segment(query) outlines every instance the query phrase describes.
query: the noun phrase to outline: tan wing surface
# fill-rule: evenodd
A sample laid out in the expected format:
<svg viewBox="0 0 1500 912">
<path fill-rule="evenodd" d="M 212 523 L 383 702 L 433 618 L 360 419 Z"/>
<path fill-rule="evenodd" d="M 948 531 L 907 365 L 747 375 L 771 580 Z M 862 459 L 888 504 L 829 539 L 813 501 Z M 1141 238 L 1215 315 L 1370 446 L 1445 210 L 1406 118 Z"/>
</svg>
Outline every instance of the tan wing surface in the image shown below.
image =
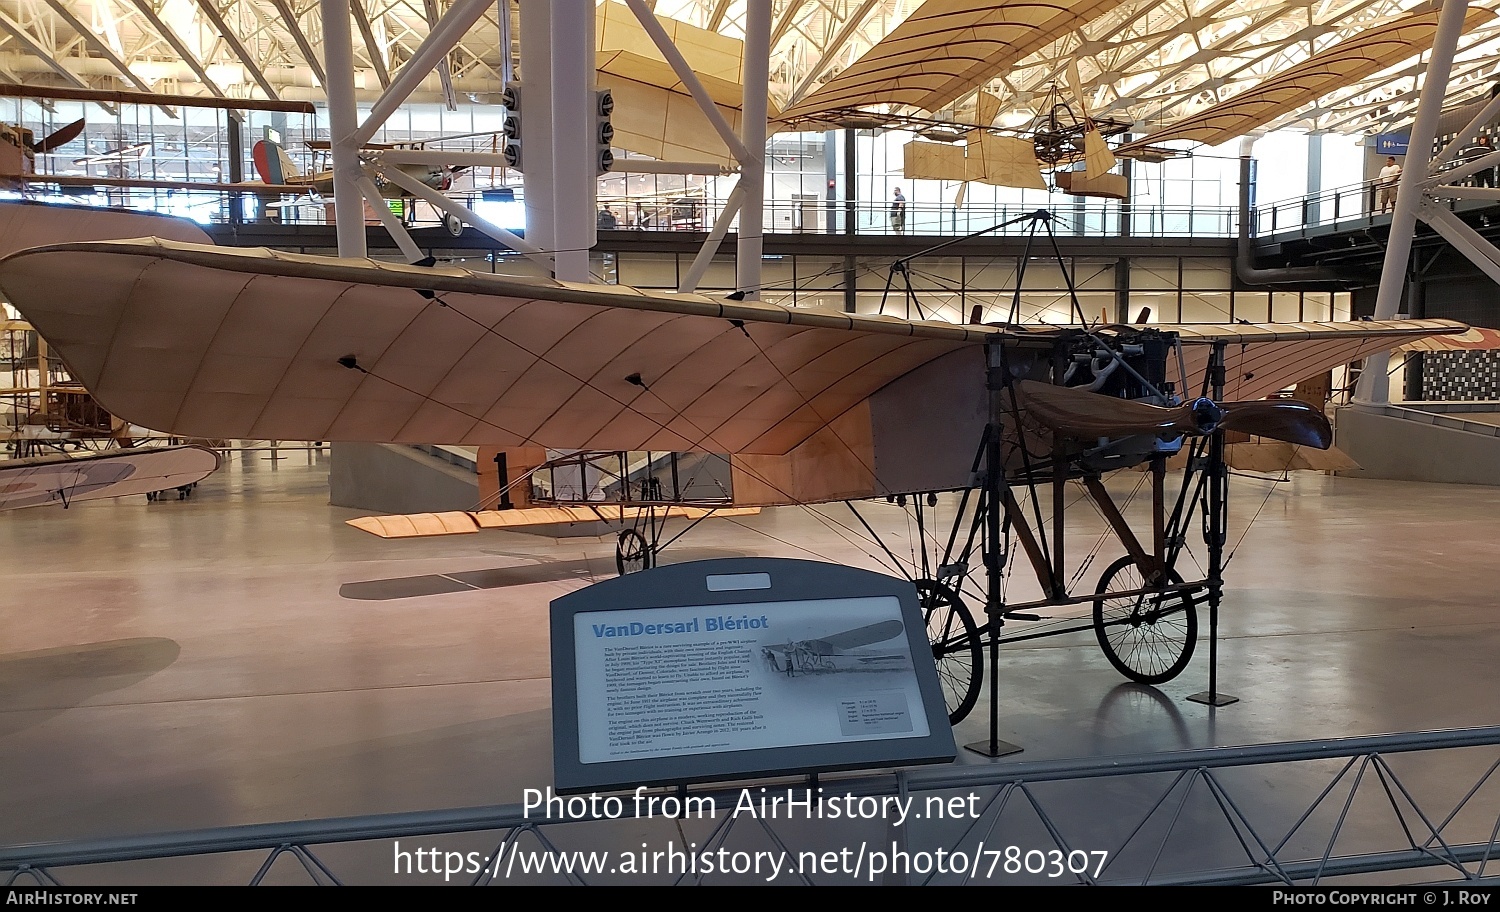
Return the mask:
<svg viewBox="0 0 1500 912">
<path fill-rule="evenodd" d="M 1118 0 L 928 0 L 854 63 L 786 111 L 780 120 L 812 119 L 836 110 L 885 103 L 906 104 L 928 112 L 939 109 L 1004 71 L 1007 67 L 1068 32 L 1120 5 Z"/>
<path fill-rule="evenodd" d="M 146 449 L 128 449 L 76 457 L 53 457 L 0 461 L 0 511 L 53 504 L 68 506 L 80 502 L 163 491 L 196 483 L 216 470 L 220 463 L 219 455 L 210 449 L 192 446 Z"/>
<path fill-rule="evenodd" d="M 213 240 L 197 224 L 186 219 L 144 212 L 24 201 L 0 201 L 0 257 L 22 249 L 63 243 L 151 236 L 192 243 L 211 245 Z"/>
<path fill-rule="evenodd" d="M 151 429 L 196 437 L 545 446 L 566 449 L 784 453 L 896 377 L 949 352 L 984 341 L 986 330 L 679 295 L 650 295 L 626 288 L 525 281 L 446 268 L 431 269 L 275 253 L 143 241 L 71 245 L 28 251 L 0 263 L 0 285 L 67 363 L 74 376 L 112 413 Z"/>
<path fill-rule="evenodd" d="M 140 425 L 185 436 L 460 444 L 606 450 L 693 450 L 776 457 L 796 451 L 836 475 L 854 472 L 857 483 L 825 479 L 837 491 L 879 489 L 884 464 L 904 463 L 933 442 L 916 434 L 955 434 L 953 445 L 967 451 L 983 383 L 979 346 L 988 338 L 1044 346 L 1062 327 L 1029 332 L 922 322 L 593 286 L 259 251 L 227 250 L 148 240 L 65 245 L 23 252 L 0 262 L 0 285 L 107 410 Z M 1227 344 L 1229 401 L 1256 399 L 1333 366 L 1418 338 L 1466 329 L 1448 321 L 1166 327 L 1188 342 L 1186 393 L 1196 396 L 1212 342 Z M 782 485 L 752 503 L 782 502 L 794 486 Z"/>
<path fill-rule="evenodd" d="M 1167 140 L 1188 140 L 1214 145 L 1236 138 L 1336 91 L 1353 86 L 1365 78 L 1431 48 L 1436 32 L 1439 12 L 1434 10 L 1416 13 L 1364 31 L 1321 52 L 1242 93 L 1156 131 L 1141 140 L 1121 147 L 1117 152 L 1126 156 Z M 1474 7 L 1467 12 L 1463 31 L 1468 32 L 1497 15 L 1491 10 Z"/>
<path fill-rule="evenodd" d="M 1169 376 L 1179 381 L 1179 389 L 1189 395 L 1199 395 L 1213 341 L 1226 342 L 1226 367 L 1225 400 L 1261 399 L 1310 376 L 1422 338 L 1464 332 L 1465 325 L 1445 320 L 1406 320 L 1402 321 L 1363 321 L 1324 323 L 1244 324 L 1223 325 L 1195 324 L 1167 327 L 1177 332 L 1185 344 L 1186 388 L 1181 385 L 1174 362 L 1169 358 Z"/>
<path fill-rule="evenodd" d="M 630 522 L 648 506 L 640 505 L 599 504 L 592 506 L 537 507 L 496 511 L 452 512 L 361 517 L 345 521 L 349 525 L 383 538 L 405 538 L 474 533 L 484 529 L 500 529 L 589 522 Z M 722 517 L 745 516 L 759 513 L 759 508 L 725 507 L 721 508 L 672 505 L 650 507 L 656 517 L 696 520 L 712 515 Z"/>
</svg>

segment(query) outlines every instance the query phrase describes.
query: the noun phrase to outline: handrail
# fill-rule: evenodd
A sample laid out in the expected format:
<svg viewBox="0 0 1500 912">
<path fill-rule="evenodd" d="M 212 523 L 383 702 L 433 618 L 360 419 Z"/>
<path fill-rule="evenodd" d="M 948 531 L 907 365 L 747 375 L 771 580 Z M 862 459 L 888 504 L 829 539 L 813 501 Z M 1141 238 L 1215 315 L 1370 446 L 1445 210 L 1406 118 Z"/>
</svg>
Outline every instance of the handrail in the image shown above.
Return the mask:
<svg viewBox="0 0 1500 912">
<path fill-rule="evenodd" d="M 1071 871 L 1079 881 L 1093 883 L 1315 883 L 1331 876 L 1448 866 L 1467 882 L 1485 877 L 1488 863 L 1500 860 L 1500 802 L 1491 783 L 1500 761 L 1492 763 L 1451 807 L 1448 788 L 1424 810 L 1421 790 L 1404 782 L 1387 760 L 1391 755 L 1500 746 L 1500 726 L 1180 750 L 1125 756 L 944 766 L 822 780 L 822 796 L 909 796 L 915 793 L 994 789 L 962 834 L 932 826 L 904 832 L 901 850 L 914 855 L 935 846 L 946 852 L 982 852 L 986 839 L 1003 846 L 1007 837 L 995 835 L 1012 796 L 1033 822 L 1039 816 L 1058 851 L 1068 857 L 1085 848 L 1112 861 L 1128 849 L 1136 856 L 1156 858 L 1147 871 L 1115 872 L 1102 862 L 1097 872 Z M 259 882 L 279 854 L 291 851 L 313 878 L 341 882 L 308 846 L 503 830 L 506 836 L 485 860 L 496 860 L 495 873 L 480 869 L 477 884 L 499 878 L 498 861 L 522 832 L 531 832 L 546 851 L 557 851 L 542 834 L 543 827 L 580 827 L 619 818 L 592 801 L 593 810 L 562 815 L 524 805 L 462 808 L 261 824 L 0 847 L 0 870 L 54 884 L 58 868 L 262 850 L 272 852 L 251 882 Z M 1183 823 L 1180 810 L 1200 781 L 1235 834 L 1245 863 L 1190 870 L 1174 867 L 1152 877 L 1169 849 L 1186 849 L 1182 860 L 1200 862 L 1197 842 L 1174 829 L 1204 822 Z M 1335 854 L 1344 829 L 1357 827 L 1340 814 L 1325 845 L 1314 854 L 1291 857 L 1293 843 L 1321 842 L 1306 829 L 1321 808 L 1349 807 L 1363 783 L 1370 796 L 1385 795 L 1396 817 L 1385 821 L 1395 844 L 1371 848 L 1368 829 L 1362 829 L 1360 854 Z M 1326 761 L 1346 761 L 1295 820 L 1267 820 L 1267 811 L 1284 804 L 1284 792 L 1271 802 L 1255 793 L 1269 784 L 1266 773 L 1226 781 L 1215 774 L 1226 769 Z M 1094 807 L 1099 815 L 1126 796 L 1145 807 L 1163 779 L 1145 779 L 1129 790 L 1111 786 L 1089 793 L 1090 783 L 1134 776 L 1176 775 L 1131 830 L 1129 816 L 1114 829 L 1130 835 L 1108 850 L 1097 843 L 1098 833 L 1076 834 L 1078 807 Z M 711 788 L 690 790 L 652 789 L 649 794 L 712 799 L 720 809 L 736 808 L 744 790 Z M 717 817 L 715 838 L 721 847 L 736 817 Z M 1073 792 L 1032 791 L 1033 785 L 1074 782 Z M 1142 846 L 1146 831 L 1155 834 L 1169 817 L 1159 843 Z M 1240 810 L 1258 800 L 1254 822 Z M 1460 818 L 1471 828 L 1462 832 L 1449 831 Z M 769 820 L 756 820 L 778 843 Z"/>
<path fill-rule="evenodd" d="M 1039 205 L 967 203 L 960 208 L 949 204 L 908 201 L 900 227 L 891 222 L 888 202 L 772 199 L 764 204 L 764 229 L 769 233 L 879 236 L 961 237 L 1036 210 Z M 94 205 L 164 213 L 195 219 L 205 224 L 271 224 L 293 226 L 332 226 L 331 201 L 312 192 L 302 194 L 245 190 L 193 189 L 190 181 L 177 188 L 107 188 L 94 195 L 46 195 L 46 176 L 36 176 L 31 189 L 31 198 L 54 198 L 75 205 Z M 1228 238 L 1236 232 L 1235 207 L 1164 206 L 1144 203 L 1101 202 L 1066 196 L 1047 202 L 1055 216 L 1054 230 L 1060 237 Z M 617 220 L 613 231 L 706 233 L 723 208 L 724 200 L 685 197 L 674 206 L 655 199 L 611 201 Z M 524 206 L 518 198 L 503 202 L 487 201 L 483 190 L 448 191 L 447 195 L 510 230 L 524 230 Z M 444 217 L 425 202 L 392 201 L 409 228 L 432 228 L 446 225 Z M 1022 235 L 1022 227 L 996 233 L 997 237 Z M 491 216 L 490 206 L 511 207 Z"/>
</svg>

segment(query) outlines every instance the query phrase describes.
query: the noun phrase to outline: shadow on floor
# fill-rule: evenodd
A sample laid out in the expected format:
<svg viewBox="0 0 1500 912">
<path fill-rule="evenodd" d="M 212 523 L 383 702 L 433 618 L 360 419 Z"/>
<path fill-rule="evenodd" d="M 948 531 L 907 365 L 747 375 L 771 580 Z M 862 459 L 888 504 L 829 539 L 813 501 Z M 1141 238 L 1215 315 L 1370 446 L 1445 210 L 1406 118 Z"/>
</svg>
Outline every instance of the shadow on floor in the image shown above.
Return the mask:
<svg viewBox="0 0 1500 912">
<path fill-rule="evenodd" d="M 0 655 L 0 711 L 60 710 L 76 706 L 96 695 L 129 687 L 172 665 L 180 655 L 180 645 L 174 640 L 156 637 L 137 637 Z M 0 720 L 0 735 L 17 729 Z"/>
<path fill-rule="evenodd" d="M 339 588 L 340 596 L 347 599 L 380 601 L 571 580 L 591 582 L 614 577 L 615 569 L 612 558 L 603 557 L 595 559 L 564 560 L 512 567 L 486 569 L 446 574 L 433 574 L 345 583 Z M 663 552 L 663 563 L 682 563 L 690 561 L 743 556 L 727 550 L 704 548 L 681 548 Z"/>
</svg>

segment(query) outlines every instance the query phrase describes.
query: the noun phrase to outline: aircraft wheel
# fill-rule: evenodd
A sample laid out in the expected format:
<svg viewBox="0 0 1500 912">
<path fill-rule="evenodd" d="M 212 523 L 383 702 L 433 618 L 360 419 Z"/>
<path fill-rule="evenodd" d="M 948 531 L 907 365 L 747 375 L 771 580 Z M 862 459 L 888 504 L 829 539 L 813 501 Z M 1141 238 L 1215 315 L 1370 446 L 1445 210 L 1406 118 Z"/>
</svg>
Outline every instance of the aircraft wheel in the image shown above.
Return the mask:
<svg viewBox="0 0 1500 912">
<path fill-rule="evenodd" d="M 1197 637 L 1197 614 L 1190 595 L 1179 590 L 1170 593 L 1104 597 L 1094 599 L 1094 627 L 1097 639 L 1105 655 L 1113 666 L 1129 679 L 1144 684 L 1159 684 L 1173 679 L 1185 669 L 1191 659 Z M 1104 573 L 1096 590 L 1096 595 L 1146 588 L 1152 585 L 1132 558 L 1127 555 L 1114 562 Z M 1166 581 L 1173 584 L 1182 582 L 1180 575 L 1169 569 Z"/>
<path fill-rule="evenodd" d="M 984 656 L 979 630 L 972 615 L 956 592 L 946 585 L 932 580 L 923 579 L 915 581 L 939 680 L 949 714 L 950 724 L 956 724 L 969 714 L 977 702 L 982 687 Z"/>
<path fill-rule="evenodd" d="M 463 222 L 455 215 L 449 214 L 444 217 L 444 226 L 450 235 L 454 237 L 458 237 L 462 235 L 464 228 Z"/>
<path fill-rule="evenodd" d="M 616 563 L 618 574 L 623 575 L 652 568 L 655 562 L 655 555 L 645 537 L 635 529 L 627 529 L 619 533 L 616 551 Z"/>
</svg>

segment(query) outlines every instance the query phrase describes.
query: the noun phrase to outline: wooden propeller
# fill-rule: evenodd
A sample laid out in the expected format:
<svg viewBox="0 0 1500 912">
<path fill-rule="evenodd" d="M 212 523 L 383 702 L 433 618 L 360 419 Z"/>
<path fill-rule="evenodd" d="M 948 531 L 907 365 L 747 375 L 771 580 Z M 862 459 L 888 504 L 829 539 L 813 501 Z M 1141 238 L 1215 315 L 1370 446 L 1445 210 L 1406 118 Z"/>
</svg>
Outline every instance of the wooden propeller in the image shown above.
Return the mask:
<svg viewBox="0 0 1500 912">
<path fill-rule="evenodd" d="M 1194 399 L 1175 407 L 1163 407 L 1030 380 L 1019 380 L 1014 387 L 1016 404 L 1025 414 L 1062 436 L 1082 440 L 1148 435 L 1171 437 L 1184 434 L 1202 436 L 1221 428 L 1322 449 L 1332 444 L 1332 430 L 1322 412 L 1303 402 L 1292 400 L 1261 400 L 1218 404 L 1206 398 Z"/>
</svg>

